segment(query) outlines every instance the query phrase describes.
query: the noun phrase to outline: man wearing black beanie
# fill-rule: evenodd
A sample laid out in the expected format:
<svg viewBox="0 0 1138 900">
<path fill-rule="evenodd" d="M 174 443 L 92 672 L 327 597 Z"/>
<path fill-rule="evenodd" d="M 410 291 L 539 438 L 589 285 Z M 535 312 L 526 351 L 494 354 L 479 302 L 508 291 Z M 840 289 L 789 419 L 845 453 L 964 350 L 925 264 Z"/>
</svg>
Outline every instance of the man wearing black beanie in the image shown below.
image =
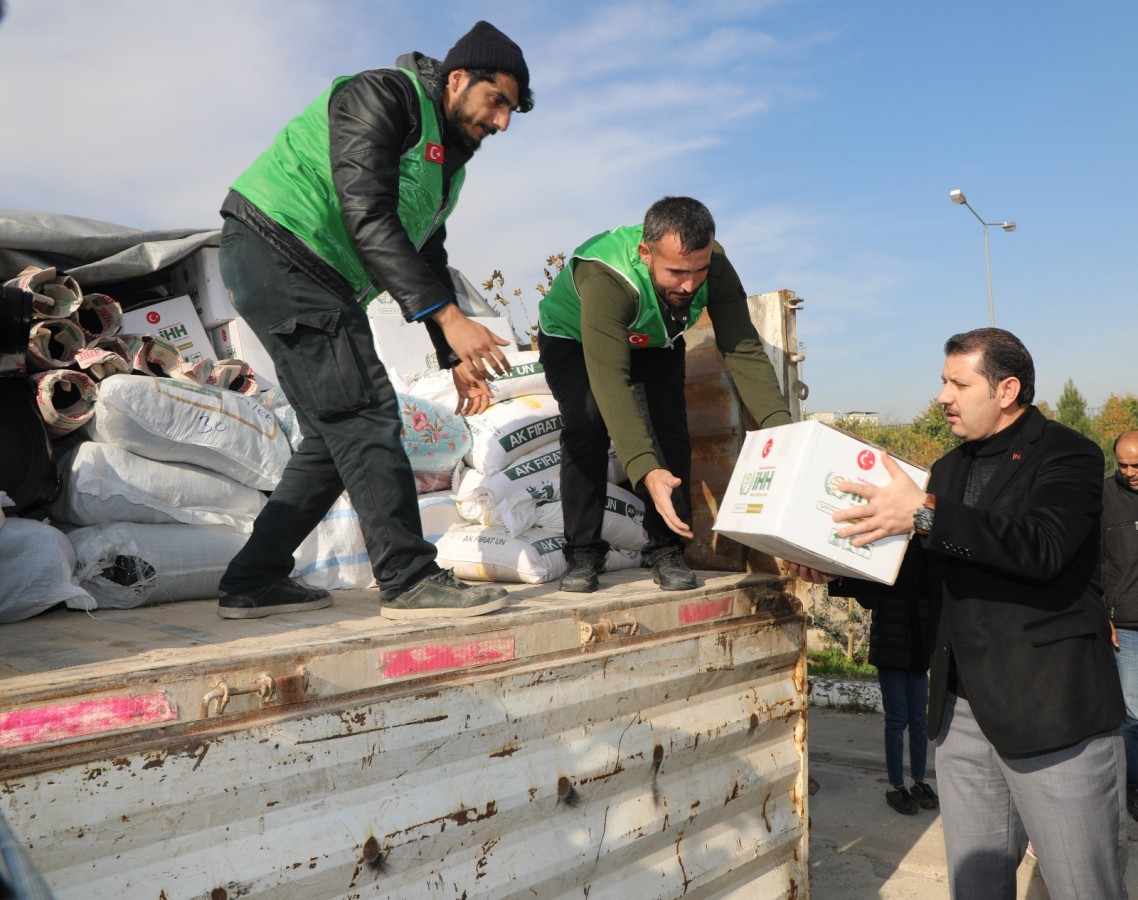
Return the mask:
<svg viewBox="0 0 1138 900">
<path fill-rule="evenodd" d="M 358 515 L 386 617 L 474 616 L 506 605 L 507 592 L 495 586 L 470 587 L 436 565 L 436 548 L 423 538 L 412 472 L 400 439 L 401 419 L 396 393 L 375 350 L 364 304 L 383 290 L 391 293 L 407 320 L 425 323 L 441 364 L 452 370 L 463 415 L 482 412 L 490 399 L 486 380 L 509 369 L 499 345 L 508 344 L 460 311 L 447 265 L 444 222 L 456 205 L 468 161 L 486 137 L 507 129 L 513 112 L 528 112 L 534 104 L 521 48 L 490 23 L 480 21 L 450 49 L 443 62 L 415 52 L 401 56 L 394 66 L 341 77 L 280 132 L 273 144 L 235 181 L 222 207 L 221 272 L 235 307 L 270 353 L 280 382 L 301 423 L 303 438 L 241 552 L 232 560 L 220 583 L 219 614 L 225 618 L 252 618 L 329 606 L 331 595 L 292 579 L 293 553 L 346 489 Z"/>
</svg>

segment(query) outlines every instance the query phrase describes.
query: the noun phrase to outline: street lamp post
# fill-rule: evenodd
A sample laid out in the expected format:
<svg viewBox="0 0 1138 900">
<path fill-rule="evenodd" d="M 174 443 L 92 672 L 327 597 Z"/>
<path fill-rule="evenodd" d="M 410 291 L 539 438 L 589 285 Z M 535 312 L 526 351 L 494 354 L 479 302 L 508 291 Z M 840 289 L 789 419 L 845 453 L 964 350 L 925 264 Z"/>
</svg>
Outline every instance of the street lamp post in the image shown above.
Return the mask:
<svg viewBox="0 0 1138 900">
<path fill-rule="evenodd" d="M 997 222 L 987 222 L 971 207 L 961 189 L 953 189 L 948 196 L 953 203 L 966 206 L 982 225 L 985 250 L 987 282 L 990 318 L 991 326 L 995 327 L 995 320 L 994 305 L 991 281 L 989 241 L 988 236 L 988 226 L 997 225 L 1006 232 L 1013 232 L 1016 228 L 1016 223 L 1011 221 Z"/>
</svg>

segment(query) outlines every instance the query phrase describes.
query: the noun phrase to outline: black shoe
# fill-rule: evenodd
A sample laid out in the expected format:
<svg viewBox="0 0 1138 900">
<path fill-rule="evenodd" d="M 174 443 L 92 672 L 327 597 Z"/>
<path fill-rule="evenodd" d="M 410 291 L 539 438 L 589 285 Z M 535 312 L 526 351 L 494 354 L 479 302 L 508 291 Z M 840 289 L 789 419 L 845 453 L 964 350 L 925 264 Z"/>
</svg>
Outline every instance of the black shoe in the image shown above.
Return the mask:
<svg viewBox="0 0 1138 900">
<path fill-rule="evenodd" d="M 939 809 L 939 798 L 930 786 L 926 783 L 922 781 L 915 781 L 910 791 L 911 795 L 922 809 L 929 810 Z"/>
<path fill-rule="evenodd" d="M 885 797 L 889 806 L 899 813 L 906 815 L 914 815 L 918 813 L 919 809 L 918 803 L 903 785 L 898 785 L 887 791 Z"/>
<path fill-rule="evenodd" d="M 331 594 L 325 590 L 308 586 L 294 579 L 282 578 L 268 585 L 238 593 L 222 593 L 219 598 L 218 615 L 223 618 L 234 619 L 260 618 L 276 614 L 323 609 L 331 606 L 333 602 Z"/>
<path fill-rule="evenodd" d="M 473 586 L 456 578 L 452 569 L 446 569 L 425 578 L 404 592 L 389 600 L 383 600 L 380 613 L 384 618 L 399 619 L 413 619 L 447 617 L 474 617 L 497 610 L 509 603 L 509 593 L 501 587 L 486 585 Z"/>
<path fill-rule="evenodd" d="M 684 558 L 682 549 L 677 547 L 669 549 L 650 563 L 653 573 L 654 582 L 664 591 L 673 591 L 690 590 L 696 588 L 696 577 L 694 572 L 687 564 Z"/>
<path fill-rule="evenodd" d="M 559 590 L 570 592 L 593 592 L 597 590 L 599 585 L 599 575 L 604 563 L 604 557 L 598 553 L 585 550 L 571 550 L 566 553 L 567 569 L 560 581 Z"/>
<path fill-rule="evenodd" d="M 1138 821 L 1138 789 L 1127 791 L 1126 803 L 1127 810 L 1131 817 Z"/>
</svg>

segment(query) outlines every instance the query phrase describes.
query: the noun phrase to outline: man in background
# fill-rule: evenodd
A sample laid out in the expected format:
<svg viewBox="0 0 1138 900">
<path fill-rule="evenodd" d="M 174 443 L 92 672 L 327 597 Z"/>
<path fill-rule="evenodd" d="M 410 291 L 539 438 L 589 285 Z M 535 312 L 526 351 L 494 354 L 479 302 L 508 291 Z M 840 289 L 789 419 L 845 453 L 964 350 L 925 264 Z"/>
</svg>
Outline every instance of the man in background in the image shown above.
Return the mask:
<svg viewBox="0 0 1138 900">
<path fill-rule="evenodd" d="M 1116 657 L 1125 703 L 1122 731 L 1126 756 L 1127 809 L 1133 818 L 1138 819 L 1138 430 L 1129 430 L 1118 436 L 1113 447 L 1117 470 L 1104 481 L 1102 529 L 1103 545 L 1103 574 L 1105 599 L 1115 631 Z"/>
</svg>

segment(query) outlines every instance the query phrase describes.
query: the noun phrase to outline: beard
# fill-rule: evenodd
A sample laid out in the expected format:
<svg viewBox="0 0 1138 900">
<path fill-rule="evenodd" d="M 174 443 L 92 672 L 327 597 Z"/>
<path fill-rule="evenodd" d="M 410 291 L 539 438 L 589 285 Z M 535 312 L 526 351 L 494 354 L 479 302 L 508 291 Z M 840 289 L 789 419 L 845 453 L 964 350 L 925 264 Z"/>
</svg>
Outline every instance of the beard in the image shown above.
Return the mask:
<svg viewBox="0 0 1138 900">
<path fill-rule="evenodd" d="M 657 281 L 653 272 L 649 269 L 649 278 L 655 293 L 659 301 L 666 307 L 675 312 L 685 312 L 689 307 L 694 299 L 694 295 L 684 297 L 683 299 L 669 297 L 667 292 Z"/>
<path fill-rule="evenodd" d="M 447 116 L 447 125 L 448 133 L 455 135 L 458 143 L 461 148 L 471 155 L 475 154 L 481 145 L 481 139 L 474 137 L 468 129 L 467 120 L 456 110 Z"/>
<path fill-rule="evenodd" d="M 474 128 L 481 128 L 489 135 L 497 132 L 497 128 L 491 124 L 477 122 L 474 116 L 466 112 L 466 105 L 471 88 L 469 84 L 457 97 L 452 110 L 446 117 L 448 132 L 457 136 L 459 146 L 473 156 L 481 146 L 482 138 L 474 135 Z"/>
</svg>

